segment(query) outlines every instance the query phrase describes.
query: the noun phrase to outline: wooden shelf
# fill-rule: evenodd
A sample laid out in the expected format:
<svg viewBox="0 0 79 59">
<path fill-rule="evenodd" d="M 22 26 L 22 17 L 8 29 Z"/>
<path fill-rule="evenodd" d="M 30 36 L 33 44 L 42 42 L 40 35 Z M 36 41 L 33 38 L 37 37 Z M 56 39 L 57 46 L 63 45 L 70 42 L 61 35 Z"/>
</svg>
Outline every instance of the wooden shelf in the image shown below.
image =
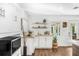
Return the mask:
<svg viewBox="0 0 79 59">
<path fill-rule="evenodd" d="M 48 24 L 46 23 L 42 23 L 36 22 L 38 23 L 33 23 L 36 24 Z"/>
<path fill-rule="evenodd" d="M 43 33 L 43 34 L 47 31 L 49 31 L 50 34 L 50 32 L 49 28 L 51 27 L 48 27 L 48 23 L 38 22 L 36 22 L 32 24 L 32 28 L 33 30 L 36 29 L 35 31 L 39 32 L 39 34 Z M 34 35 L 37 36 L 51 36 L 49 35 Z M 37 32 L 37 34 L 38 34 L 38 33 Z"/>
<path fill-rule="evenodd" d="M 41 28 L 37 27 L 33 27 L 31 28 L 38 29 L 47 29 L 47 27 L 39 27 Z"/>
</svg>

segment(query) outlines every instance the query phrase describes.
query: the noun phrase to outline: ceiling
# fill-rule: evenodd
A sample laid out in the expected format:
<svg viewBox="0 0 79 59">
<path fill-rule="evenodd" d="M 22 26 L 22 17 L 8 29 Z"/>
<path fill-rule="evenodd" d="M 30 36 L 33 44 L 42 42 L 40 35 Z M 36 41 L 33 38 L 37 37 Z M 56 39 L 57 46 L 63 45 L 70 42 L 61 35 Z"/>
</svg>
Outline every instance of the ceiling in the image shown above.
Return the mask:
<svg viewBox="0 0 79 59">
<path fill-rule="evenodd" d="M 23 11 L 30 13 L 28 14 L 34 13 L 34 14 L 47 15 L 79 15 L 79 3 L 18 3 L 19 6 L 25 10 Z"/>
</svg>

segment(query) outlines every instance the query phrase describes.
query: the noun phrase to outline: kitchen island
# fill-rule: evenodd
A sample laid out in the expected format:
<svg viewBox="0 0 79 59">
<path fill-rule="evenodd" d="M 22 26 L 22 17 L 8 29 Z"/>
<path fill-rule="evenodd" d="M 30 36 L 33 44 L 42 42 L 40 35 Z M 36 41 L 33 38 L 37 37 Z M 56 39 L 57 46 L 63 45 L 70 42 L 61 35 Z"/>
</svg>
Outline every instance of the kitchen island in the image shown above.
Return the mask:
<svg viewBox="0 0 79 59">
<path fill-rule="evenodd" d="M 45 55 L 53 55 L 55 54 L 51 54 L 50 52 L 54 53 L 52 51 L 52 37 L 50 36 L 38 36 L 40 37 L 36 36 L 34 37 L 27 37 L 26 40 L 27 51 L 27 55 L 31 56 L 34 55 L 41 55 L 37 53 L 39 52 L 37 51 L 48 51 L 43 53 Z M 62 43 L 60 39 L 60 42 L 58 39 L 58 47 L 59 45 L 58 51 L 55 55 L 59 55 L 66 56 L 72 56 L 72 42 L 69 42 L 72 40 L 66 41 L 65 39 L 65 44 L 62 40 Z M 63 51 L 63 52 L 62 53 L 62 51 Z M 65 51 L 65 52 L 64 53 L 64 51 Z M 45 54 L 46 53 L 48 54 Z M 58 53 L 59 54 L 57 54 L 57 53 Z M 65 53 L 66 53 L 66 54 L 65 55 Z"/>
</svg>

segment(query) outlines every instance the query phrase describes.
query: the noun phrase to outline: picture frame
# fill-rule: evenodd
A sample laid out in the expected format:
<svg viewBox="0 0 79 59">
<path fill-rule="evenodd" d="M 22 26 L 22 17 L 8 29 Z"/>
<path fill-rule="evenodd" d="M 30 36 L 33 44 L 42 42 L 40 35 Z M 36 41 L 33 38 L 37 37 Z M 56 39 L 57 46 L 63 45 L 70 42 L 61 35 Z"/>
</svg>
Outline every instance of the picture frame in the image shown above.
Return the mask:
<svg viewBox="0 0 79 59">
<path fill-rule="evenodd" d="M 67 22 L 63 22 L 63 28 L 66 28 L 67 26 Z"/>
</svg>

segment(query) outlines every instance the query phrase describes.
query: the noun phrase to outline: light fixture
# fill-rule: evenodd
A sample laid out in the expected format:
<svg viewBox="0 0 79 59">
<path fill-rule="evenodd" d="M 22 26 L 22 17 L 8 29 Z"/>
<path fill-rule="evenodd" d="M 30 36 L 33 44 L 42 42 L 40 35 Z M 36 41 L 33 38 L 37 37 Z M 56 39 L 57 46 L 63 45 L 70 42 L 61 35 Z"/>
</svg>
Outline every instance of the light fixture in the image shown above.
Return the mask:
<svg viewBox="0 0 79 59">
<path fill-rule="evenodd" d="M 77 7 L 72 8 L 74 9 L 78 9 L 79 7 L 75 6 Z"/>
</svg>

